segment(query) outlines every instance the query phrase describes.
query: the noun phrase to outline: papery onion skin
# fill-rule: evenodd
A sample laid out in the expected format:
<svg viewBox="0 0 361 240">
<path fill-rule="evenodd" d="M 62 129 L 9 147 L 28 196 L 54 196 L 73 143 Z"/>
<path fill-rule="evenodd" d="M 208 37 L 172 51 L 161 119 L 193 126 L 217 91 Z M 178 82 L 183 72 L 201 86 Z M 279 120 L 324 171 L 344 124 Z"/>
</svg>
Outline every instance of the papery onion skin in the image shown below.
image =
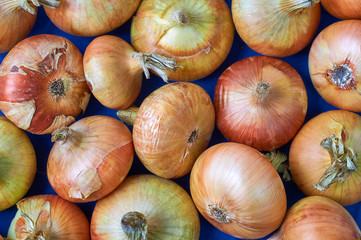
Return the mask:
<svg viewBox="0 0 361 240">
<path fill-rule="evenodd" d="M 221 132 L 229 141 L 241 143 L 251 146 L 261 151 L 269 151 L 280 147 L 288 142 L 294 137 L 304 121 L 307 110 L 307 93 L 302 79 L 295 69 L 287 63 L 281 60 L 264 56 L 254 56 L 238 61 L 225 70 L 218 80 L 215 90 L 214 101 L 216 113 L 216 122 L 217 126 Z M 268 91 L 264 97 L 258 92 L 259 84 L 270 84 Z"/>
<path fill-rule="evenodd" d="M 55 9 L 44 7 L 46 13 L 50 20 L 59 28 L 64 31 L 73 35 L 87 37 L 95 36 L 107 33 L 108 32 L 117 28 L 127 21 L 133 14 L 136 10 L 141 0 L 61 0 L 59 7 Z"/>
<path fill-rule="evenodd" d="M 47 167 L 47 173 L 50 184 L 61 197 L 69 201 L 76 202 L 88 202 L 98 200 L 113 191 L 124 179 L 129 171 L 133 161 L 134 151 L 131 133 L 123 123 L 116 119 L 106 116 L 99 116 L 84 117 L 68 127 L 72 131 L 65 141 L 56 141 L 50 152 Z M 86 193 L 91 195 L 86 196 L 84 192 L 84 185 L 77 186 L 84 183 L 80 178 L 87 171 L 95 171 L 97 178 L 89 184 L 96 184 L 95 189 L 91 189 Z M 75 194 L 83 194 L 83 197 L 79 197 Z M 97 181 L 99 176 L 100 183 Z"/>
<path fill-rule="evenodd" d="M 334 110 L 319 114 L 306 123 L 300 130 L 292 142 L 289 154 L 289 161 L 291 174 L 298 187 L 307 195 L 318 195 L 328 197 L 338 202 L 342 205 L 350 205 L 359 202 L 361 199 L 360 189 L 361 155 L 361 117 L 354 113 L 342 110 Z M 351 147 L 357 155 L 358 163 L 358 170 L 350 173 L 344 183 L 338 182 L 333 183 L 326 191 L 318 191 L 312 185 L 316 183 L 321 177 L 325 171 L 331 164 L 331 158 L 328 152 L 319 145 L 324 138 L 329 138 L 332 134 L 345 140 L 344 147 Z"/>
<path fill-rule="evenodd" d="M 139 158 L 148 170 L 155 174 L 164 178 L 178 178 L 183 176 L 190 171 L 196 159 L 207 147 L 214 129 L 215 121 L 215 116 L 213 104 L 207 92 L 201 87 L 192 83 L 182 82 L 175 82 L 163 86 L 152 93 L 143 101 L 136 116 L 133 128 L 133 137 L 135 150 Z"/>
<path fill-rule="evenodd" d="M 160 0 L 144 0 L 141 3 L 132 21 L 131 30 L 131 43 L 135 50 L 141 52 L 153 52 L 167 57 L 174 58 L 182 68 L 174 72 L 168 72 L 171 80 L 191 81 L 206 77 L 217 69 L 227 56 L 232 46 L 234 34 L 234 28 L 229 8 L 224 0 L 216 0 L 212 1 L 204 0 L 181 1 L 177 0 L 164 1 Z M 179 16 L 177 21 L 177 14 L 181 12 L 185 14 Z"/>
<path fill-rule="evenodd" d="M 0 197 L 0 211 L 4 210 L 12 206 L 25 195 L 32 184 L 36 173 L 36 165 L 37 165 L 35 152 L 33 146 L 28 137 L 21 129 L 17 128 L 14 124 L 4 117 L 0 115 Z"/>
<path fill-rule="evenodd" d="M 140 65 L 138 58 L 131 56 L 136 51 L 127 42 L 117 37 L 108 35 L 103 35 L 93 40 L 88 46 L 84 54 L 84 69 L 86 79 L 94 96 L 105 106 L 112 109 L 124 109 L 130 106 L 137 98 L 141 89 L 143 69 Z"/>
<path fill-rule="evenodd" d="M 36 195 L 24 199 L 17 203 L 18 210 L 14 218 L 11 223 L 8 233 L 8 239 L 21 240 L 25 239 L 27 235 L 24 231 L 24 226 L 25 220 L 21 215 L 21 211 L 26 214 L 35 221 L 43 206 L 48 201 L 50 204 L 50 217 L 51 223 L 49 239 L 66 240 L 90 240 L 89 227 L 89 223 L 86 217 L 79 207 L 73 203 L 64 200 L 58 196 L 54 195 Z"/>
<path fill-rule="evenodd" d="M 237 31 L 241 38 L 250 48 L 259 53 L 264 55 L 276 57 L 285 57 L 295 54 L 306 47 L 311 41 L 317 30 L 320 20 L 321 13 L 320 9 L 320 5 L 317 1 L 281 0 L 232 0 L 232 14 L 234 23 Z M 308 6 L 312 4 L 312 8 Z"/>
<path fill-rule="evenodd" d="M 346 239 L 351 240 L 360 240 L 361 234 L 357 224 L 351 215 L 338 203 L 328 198 L 320 196 L 311 196 L 302 199 L 295 203 L 288 211 L 284 221 L 279 231 L 274 234 L 269 240 L 317 240 L 321 239 L 334 240 L 342 240 Z"/>
<path fill-rule="evenodd" d="M 325 101 L 338 108 L 355 112 L 361 112 L 361 77 L 358 73 L 361 69 L 361 51 L 360 47 L 361 43 L 361 20 L 344 20 L 332 24 L 321 31 L 312 44 L 309 55 L 309 70 L 311 79 L 314 87 Z M 348 83 L 336 84 L 333 82 L 331 76 L 328 76 L 333 67 L 345 65 L 351 70 Z"/>
<path fill-rule="evenodd" d="M 358 0 L 321 0 L 322 5 L 326 10 L 327 12 L 336 17 L 342 19 L 361 19 L 361 2 Z"/>
<path fill-rule="evenodd" d="M 277 172 L 267 158 L 255 149 L 243 144 L 227 142 L 229 143 L 222 143 L 212 146 L 202 153 L 195 163 L 190 175 L 190 188 L 192 198 L 197 208 L 204 217 L 215 227 L 228 234 L 239 238 L 254 239 L 263 237 L 269 234 L 280 226 L 286 212 L 287 203 L 285 190 L 282 181 Z M 212 218 L 212 206 L 216 206 L 221 211 L 215 211 Z M 217 220 L 217 212 L 220 216 Z"/>
<path fill-rule="evenodd" d="M 68 40 L 62 37 L 48 34 L 41 34 L 24 39 L 11 50 L 4 59 L 0 68 L 0 108 L 7 117 L 20 128 L 35 134 L 45 134 L 50 133 L 58 128 L 69 124 L 74 121 L 77 116 L 86 109 L 90 96 L 89 89 L 86 83 L 83 68 L 82 59 L 82 55 L 75 45 Z"/>
<path fill-rule="evenodd" d="M 96 203 L 91 221 L 91 238 L 94 240 L 120 240 L 127 239 L 121 227 L 121 217 L 128 212 L 135 211 L 139 212 L 145 215 L 148 223 L 148 232 L 147 239 L 152 240 L 194 240 L 199 239 L 200 229 L 200 225 L 198 213 L 190 197 L 186 191 L 173 181 L 165 179 L 149 174 L 128 176 L 123 183 L 114 191 L 110 194 Z"/>
</svg>

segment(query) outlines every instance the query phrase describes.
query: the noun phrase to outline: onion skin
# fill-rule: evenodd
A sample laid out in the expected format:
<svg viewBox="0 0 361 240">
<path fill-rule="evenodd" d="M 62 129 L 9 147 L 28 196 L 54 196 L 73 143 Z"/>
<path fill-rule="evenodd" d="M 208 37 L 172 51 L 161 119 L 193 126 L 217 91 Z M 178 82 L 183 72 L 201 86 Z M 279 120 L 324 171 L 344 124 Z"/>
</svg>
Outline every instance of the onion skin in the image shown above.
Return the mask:
<svg viewBox="0 0 361 240">
<path fill-rule="evenodd" d="M 324 112 L 307 122 L 301 129 L 292 142 L 289 154 L 289 161 L 291 174 L 298 187 L 307 195 L 318 195 L 328 197 L 338 202 L 344 206 L 356 203 L 361 200 L 361 196 L 359 191 L 360 187 L 360 178 L 359 176 L 361 171 L 360 167 L 355 171 L 350 173 L 344 183 L 338 182 L 333 183 L 326 191 L 318 191 L 311 185 L 319 180 L 325 171 L 331 165 L 331 158 L 328 152 L 320 146 L 322 140 L 331 136 L 332 134 L 345 140 L 344 147 L 351 147 L 357 155 L 358 163 L 358 167 L 361 164 L 361 145 L 359 144 L 361 140 L 361 117 L 354 113 L 342 110 L 334 110 L 332 111 Z"/>
<path fill-rule="evenodd" d="M 237 32 L 245 43 L 253 50 L 263 55 L 278 57 L 285 57 L 295 54 L 307 46 L 311 41 L 317 30 L 320 20 L 321 13 L 320 8 L 320 4 L 316 3 L 318 1 L 307 1 L 291 0 L 232 0 L 232 13 L 233 19 Z M 313 5 L 311 8 L 307 5 Z"/>
<path fill-rule="evenodd" d="M 66 32 L 73 35 L 87 37 L 95 36 L 107 33 L 108 32 L 117 28 L 127 21 L 133 14 L 136 10 L 141 0 L 66 0 L 62 0 L 59 6 L 56 10 L 48 7 L 44 7 L 46 13 L 49 18 L 57 27 Z"/>
<path fill-rule="evenodd" d="M 195 204 L 200 213 L 214 226 L 227 234 L 239 238 L 254 239 L 263 237 L 269 234 L 280 226 L 286 212 L 287 203 L 285 190 L 282 181 L 277 172 L 267 158 L 254 148 L 241 144 L 227 142 L 229 143 L 222 143 L 212 146 L 202 153 L 195 163 L 190 175 L 190 188 L 192 197 Z M 228 219 L 228 222 L 220 222 L 216 217 L 212 217 L 210 206 L 218 206 L 225 213 L 222 220 Z"/>
<path fill-rule="evenodd" d="M 261 151 L 269 151 L 280 147 L 288 142 L 294 137 L 304 121 L 307 110 L 307 95 L 305 87 L 301 77 L 293 67 L 281 60 L 264 56 L 256 56 L 241 60 L 231 65 L 219 78 L 215 89 L 214 102 L 216 114 L 216 122 L 217 126 L 221 132 L 229 141 L 241 143 L 251 146 Z M 264 98 L 258 91 L 258 87 L 260 83 L 270 84 L 267 94 Z"/>
<path fill-rule="evenodd" d="M 21 213 L 22 212 L 28 215 L 32 220 L 36 221 L 37 217 L 41 211 L 42 208 L 47 201 L 50 203 L 50 220 L 51 224 L 49 238 L 44 239 L 71 240 L 90 240 L 89 231 L 89 222 L 84 214 L 77 205 L 66 201 L 55 195 L 38 195 L 26 198 L 17 203 L 18 209 L 19 209 L 11 223 L 7 238 L 17 240 L 24 239 L 28 236 L 22 227 L 24 227 L 25 220 Z"/>
<path fill-rule="evenodd" d="M 131 56 L 136 51 L 127 42 L 117 37 L 108 35 L 103 35 L 93 40 L 88 46 L 84 54 L 84 69 L 86 79 L 94 96 L 105 106 L 112 109 L 124 109 L 130 106 L 136 99 L 139 94 L 142 84 L 143 70 L 138 59 Z"/>
<path fill-rule="evenodd" d="M 36 173 L 36 155 L 33 146 L 28 137 L 21 129 L 17 128 L 14 124 L 4 117 L 0 115 L 0 191 L 0 212 L 12 206 L 25 195 L 32 184 Z"/>
<path fill-rule="evenodd" d="M 342 19 L 361 19 L 361 2 L 358 0 L 321 0 L 322 5 L 326 10 L 327 12 L 336 17 Z"/>
<path fill-rule="evenodd" d="M 176 0 L 165 1 L 159 0 L 143 0 L 140 5 L 135 16 L 133 18 L 131 28 L 131 43 L 135 50 L 141 52 L 152 52 L 175 59 L 178 65 L 183 67 L 174 72 L 168 72 L 171 80 L 191 81 L 199 79 L 207 76 L 217 69 L 227 56 L 232 46 L 234 34 L 234 28 L 229 8 L 224 0 L 215 0 L 211 1 L 205 0 L 182 1 Z M 186 16 L 182 18 L 184 23 L 176 19 L 179 12 L 183 12 Z"/>
<path fill-rule="evenodd" d="M 96 240 L 118 240 L 127 239 L 122 229 L 120 220 L 125 213 L 132 211 L 136 211 L 144 214 L 148 222 L 148 231 L 147 240 L 194 240 L 199 239 L 200 225 L 198 213 L 188 193 L 175 182 L 152 175 L 144 174 L 146 175 L 136 175 L 128 177 L 125 180 L 117 189 L 107 196 L 96 203 L 91 221 L 91 239 Z"/>
<path fill-rule="evenodd" d="M 11 50 L 4 59 L 0 68 L 0 81 L 2 86 L 0 89 L 0 108 L 7 117 L 20 128 L 35 134 L 47 134 L 58 128 L 69 124 L 74 121 L 79 114 L 86 109 L 90 96 L 89 89 L 85 80 L 82 61 L 82 55 L 75 45 L 65 38 L 53 35 L 41 34 L 24 39 Z"/>
<path fill-rule="evenodd" d="M 330 25 L 321 31 L 312 44 L 309 55 L 309 70 L 312 82 L 315 88 L 324 100 L 330 104 L 340 109 L 356 112 L 361 112 L 361 77 L 358 73 L 361 68 L 361 50 L 359 46 L 361 45 L 361 20 L 343 20 Z M 334 83 L 328 73 L 333 67 L 342 65 L 345 64 L 352 70 L 353 83 L 346 84 L 343 88 Z"/>
<path fill-rule="evenodd" d="M 336 240 L 342 240 L 346 239 L 351 240 L 360 240 L 361 234 L 357 224 L 350 214 L 338 203 L 328 198 L 320 196 L 311 196 L 302 199 L 295 203 L 289 210 L 279 231 L 274 234 L 275 235 L 267 240 L 317 240 L 321 239 Z"/>
<path fill-rule="evenodd" d="M 209 96 L 205 90 L 199 86 L 191 83 L 183 82 L 177 82 L 165 85 L 152 93 L 142 103 L 136 116 L 133 128 L 133 137 L 135 150 L 139 158 L 148 170 L 157 175 L 164 178 L 178 178 L 183 176 L 190 171 L 196 159 L 207 147 L 214 129 L 215 121 L 215 116 L 213 104 Z"/>
<path fill-rule="evenodd" d="M 98 200 L 113 191 L 124 179 L 129 171 L 133 161 L 134 151 L 131 134 L 128 128 L 118 120 L 105 116 L 92 116 L 81 119 L 68 127 L 72 131 L 65 141 L 56 141 L 49 155 L 47 170 L 48 178 L 51 185 L 59 196 L 69 201 L 76 202 L 88 202 Z M 94 171 L 99 178 L 100 184 L 97 177 L 88 185 L 95 184 L 94 189 L 85 189 L 84 182 L 79 178 L 90 170 Z M 80 193 L 83 197 L 79 197 Z"/>
</svg>

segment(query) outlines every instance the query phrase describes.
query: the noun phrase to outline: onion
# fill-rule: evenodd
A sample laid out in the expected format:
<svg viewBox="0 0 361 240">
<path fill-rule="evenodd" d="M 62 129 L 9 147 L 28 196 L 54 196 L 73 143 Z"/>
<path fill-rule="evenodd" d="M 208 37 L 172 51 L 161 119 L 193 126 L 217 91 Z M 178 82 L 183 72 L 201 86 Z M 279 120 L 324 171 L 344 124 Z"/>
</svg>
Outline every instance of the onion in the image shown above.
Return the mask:
<svg viewBox="0 0 361 240">
<path fill-rule="evenodd" d="M 0 157 L 0 211 L 8 208 L 12 206 L 24 196 L 33 182 L 36 172 L 36 155 L 33 146 L 28 137 L 25 133 L 4 117 L 0 115 Z"/>
<path fill-rule="evenodd" d="M 101 35 L 117 28 L 127 21 L 133 14 L 136 10 L 141 0 L 61 0 L 59 7 L 55 9 L 44 7 L 46 13 L 50 20 L 60 29 L 68 33 L 79 36 L 88 36 L 86 37 Z"/>
<path fill-rule="evenodd" d="M 139 109 L 135 108 L 118 111 L 118 116 L 123 120 L 129 120 L 130 124 L 134 123 L 133 130 L 133 138 L 135 150 L 139 158 L 148 170 L 157 175 L 164 178 L 178 178 L 183 176 L 190 171 L 196 159 L 207 147 L 213 131 L 215 122 L 214 109 L 211 99 L 205 90 L 199 86 L 191 83 L 183 82 L 175 82 L 166 85 L 156 90 L 144 100 Z"/>
<path fill-rule="evenodd" d="M 183 239 L 192 240 L 199 240 L 200 226 L 198 213 L 190 197 L 186 191 L 177 184 L 170 180 L 165 179 L 152 175 L 134 175 L 126 178 L 124 182 L 114 191 L 110 194 L 96 203 L 91 221 L 91 240 L 122 240 L 126 239 L 131 240 L 179 240 Z"/>
<path fill-rule="evenodd" d="M 361 51 L 360 47 L 361 43 L 361 20 L 344 20 L 333 24 L 323 29 L 314 41 L 311 47 L 309 55 L 309 70 L 312 82 L 315 88 L 324 100 L 335 107 L 346 110 L 357 112 L 361 112 L 361 77 L 359 73 L 361 70 Z"/>
<path fill-rule="evenodd" d="M 349 213 L 338 203 L 328 198 L 320 196 L 312 196 L 301 199 L 290 208 L 282 225 L 279 231 L 274 234 L 269 240 L 317 240 L 321 239 L 334 240 L 359 240 L 361 236 L 361 233 L 355 221 Z"/>
<path fill-rule="evenodd" d="M 232 46 L 234 34 L 234 28 L 229 8 L 224 0 L 193 0 L 189 1 L 183 0 L 142 0 L 135 16 L 132 21 L 131 30 L 131 43 L 135 50 L 139 52 L 151 52 L 175 59 L 182 68 L 174 72 L 169 72 L 170 79 L 189 81 L 196 80 L 207 76 L 217 69 L 227 56 Z"/>
<path fill-rule="evenodd" d="M 37 8 L 40 4 L 48 6 L 52 8 L 56 8 L 60 3 L 56 0 L 1 0 L 0 5 L 0 26 L 1 30 L 0 35 L 0 54 L 9 51 L 16 44 L 23 39 L 28 36 L 35 22 L 37 14 Z"/>
<path fill-rule="evenodd" d="M 232 13 L 233 19 L 237 32 L 245 43 L 253 50 L 264 55 L 279 57 L 284 57 L 292 55 L 303 49 L 311 41 L 317 30 L 320 20 L 321 14 L 319 0 L 232 0 Z"/>
<path fill-rule="evenodd" d="M 361 116 L 354 113 L 342 110 L 335 110 L 326 112 L 320 114 L 309 121 L 303 126 L 292 142 L 289 154 L 289 158 L 290 170 L 296 184 L 306 195 L 320 195 L 328 197 L 338 202 L 343 205 L 350 205 L 359 202 L 361 198 L 360 192 L 361 182 L 359 165 L 361 160 Z"/>
<path fill-rule="evenodd" d="M 286 212 L 287 203 L 285 191 L 282 181 L 275 169 L 265 156 L 253 148 L 242 144 L 229 142 L 215 145 L 211 147 L 201 154 L 195 163 L 190 175 L 190 189 L 193 200 L 197 208 L 204 217 L 215 227 L 228 234 L 238 238 L 254 239 L 263 237 L 269 234 L 280 226 Z"/>
<path fill-rule="evenodd" d="M 221 132 L 229 141 L 242 143 L 253 147 L 261 151 L 269 151 L 280 147 L 288 142 L 294 137 L 304 121 L 307 110 L 307 93 L 302 79 L 295 69 L 284 61 L 269 57 L 261 56 L 257 56 L 244 59 L 237 62 L 232 65 L 220 76 L 215 89 L 214 101 L 216 112 L 216 120 L 217 126 Z"/>
<path fill-rule="evenodd" d="M 63 127 L 53 132 L 53 140 L 56 141 L 49 155 L 47 170 L 48 177 L 50 184 L 61 197 L 69 201 L 76 202 L 88 202 L 98 200 L 113 191 L 124 179 L 130 169 L 133 160 L 134 152 L 131 134 L 128 128 L 118 120 L 107 116 L 91 116 L 79 120 L 68 127 Z"/>
<path fill-rule="evenodd" d="M 48 239 L 71 240 L 89 240 L 89 223 L 86 217 L 79 207 L 74 204 L 66 201 L 55 195 L 39 195 L 26 198 L 17 203 L 18 210 L 11 223 L 7 238 L 17 240 L 32 239 L 36 240 Z"/>
<path fill-rule="evenodd" d="M 321 2 L 323 6 L 327 11 L 327 12 L 336 17 L 342 19 L 361 19 L 361 1 L 357 0 L 321 0 Z"/>
<path fill-rule="evenodd" d="M 56 129 L 69 124 L 86 108 L 90 97 L 89 89 L 85 80 L 81 54 L 74 44 L 62 37 L 53 35 L 41 34 L 24 39 L 11 50 L 4 59 L 0 68 L 0 80 L 2 85 L 0 89 L 0 108 L 7 117 L 20 128 L 36 134 L 46 134 L 51 132 Z"/>
<path fill-rule="evenodd" d="M 172 59 L 165 58 L 159 55 L 150 53 L 138 53 L 125 41 L 117 37 L 109 35 L 106 35 L 95 38 L 88 46 L 84 54 L 84 66 L 85 76 L 93 94 L 104 106 L 114 109 L 124 109 L 130 106 L 135 100 L 139 94 L 142 83 L 142 73 L 144 72 L 148 79 L 150 76 L 148 68 L 156 71 L 163 79 L 166 83 L 168 80 L 168 74 L 162 69 L 174 70 L 178 67 Z"/>
</svg>

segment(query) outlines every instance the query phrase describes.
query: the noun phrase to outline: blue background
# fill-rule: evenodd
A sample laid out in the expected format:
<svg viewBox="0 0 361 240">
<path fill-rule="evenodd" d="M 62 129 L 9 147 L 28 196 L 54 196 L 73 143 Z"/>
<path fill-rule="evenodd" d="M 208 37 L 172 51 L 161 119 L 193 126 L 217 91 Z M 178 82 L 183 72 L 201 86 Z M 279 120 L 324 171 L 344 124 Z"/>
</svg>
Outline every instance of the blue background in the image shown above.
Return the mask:
<svg viewBox="0 0 361 240">
<path fill-rule="evenodd" d="M 304 49 L 295 55 L 281 59 L 287 62 L 297 70 L 304 81 L 307 91 L 309 104 L 305 122 L 322 112 L 335 109 L 321 98 L 312 85 L 309 75 L 308 68 L 308 55 L 311 43 Z M 52 146 L 50 135 L 35 135 L 27 133 L 33 143 L 37 156 L 38 168 L 34 182 L 26 196 L 42 194 L 55 194 L 54 190 L 50 187 L 46 174 L 46 165 L 48 155 Z M 251 56 L 260 55 L 249 48 L 240 38 L 236 32 L 232 48 L 228 56 L 221 66 L 212 74 L 206 78 L 192 82 L 203 87 L 209 94 L 213 100 L 215 86 L 219 77 L 227 67 L 239 60 Z M 40 7 L 35 25 L 31 31 L 30 36 L 40 34 L 53 34 L 62 36 L 73 42 L 83 54 L 88 44 L 95 38 L 89 38 L 73 36 L 58 29 L 47 17 L 42 7 Z M 222 232 L 211 225 L 200 215 L 201 225 L 201 230 L 200 239 L 205 239 L 209 240 L 218 239 L 237 239 Z M 78 119 L 88 116 L 97 115 L 107 115 L 116 118 L 116 110 L 108 109 L 101 105 L 92 95 L 87 110 Z M 159 78 L 153 74 L 149 80 L 144 79 L 142 89 L 140 95 L 134 104 L 139 106 L 144 98 L 156 89 L 165 83 Z M 0 212 L 0 235 L 5 236 L 10 225 L 10 223 L 16 212 L 16 207 L 14 206 L 6 210 Z M 287 183 L 285 181 L 285 185 L 289 207 L 304 196 L 293 182 Z M 120 37 L 130 43 L 130 19 L 124 25 L 109 33 Z M 329 15 L 322 7 L 321 21 L 317 33 L 332 23 L 340 20 Z M 361 226 L 361 203 L 345 207 Z M 136 157 L 130 171 L 129 175 L 144 173 L 149 173 Z M 92 212 L 95 202 L 78 205 L 90 220 Z M 226 141 L 216 127 L 210 145 Z M 189 192 L 189 173 L 187 175 L 174 181 L 178 183 Z M 289 144 L 285 144 L 280 150 L 288 151 Z M 7 53 L 0 54 L 0 62 L 2 62 Z M 231 7 L 231 0 L 226 0 L 229 7 Z"/>
</svg>

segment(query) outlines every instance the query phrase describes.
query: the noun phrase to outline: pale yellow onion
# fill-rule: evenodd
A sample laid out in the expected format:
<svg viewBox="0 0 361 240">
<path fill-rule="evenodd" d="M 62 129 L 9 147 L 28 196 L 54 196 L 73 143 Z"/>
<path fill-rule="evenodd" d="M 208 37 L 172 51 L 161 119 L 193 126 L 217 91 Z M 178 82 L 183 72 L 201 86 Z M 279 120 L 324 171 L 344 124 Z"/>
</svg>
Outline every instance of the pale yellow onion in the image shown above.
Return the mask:
<svg viewBox="0 0 361 240">
<path fill-rule="evenodd" d="M 321 14 L 319 0 L 232 0 L 232 15 L 235 26 L 238 33 L 244 42 L 253 50 L 264 55 L 279 57 L 284 57 L 295 54 L 304 48 L 312 39 L 319 25 Z"/>
<path fill-rule="evenodd" d="M 127 21 L 133 14 L 136 10 L 141 0 L 61 0 L 59 7 L 55 9 L 44 7 L 46 13 L 50 20 L 60 29 L 68 33 L 79 36 L 88 36 L 86 37 L 101 35 L 117 28 Z"/>
<path fill-rule="evenodd" d="M 332 24 L 322 30 L 313 42 L 309 54 L 309 63 L 308 61 L 310 75 L 313 85 L 322 98 L 330 104 L 338 108 L 355 112 L 361 112 L 361 76 L 359 73 L 361 70 L 361 20 L 344 20 Z"/>
<path fill-rule="evenodd" d="M 134 124 L 133 129 L 133 138 L 135 150 L 138 157 L 148 170 L 157 175 L 166 178 L 178 178 L 183 176 L 188 173 L 191 169 L 195 160 L 207 147 L 214 129 L 215 121 L 215 116 L 213 104 L 207 92 L 201 87 L 192 83 L 184 82 L 175 82 L 163 86 L 152 93 L 144 100 L 139 109 L 132 109 L 119 111 L 118 116 L 124 120 L 130 114 L 131 120 Z"/>
<path fill-rule="evenodd" d="M 47 165 L 47 173 L 50 184 L 57 193 L 59 195 L 66 200 L 74 202 L 86 202 L 98 200 L 113 191 L 124 179 L 128 173 L 132 164 L 134 155 L 134 151 L 131 133 L 123 123 L 116 119 L 106 116 L 100 116 L 82 118 L 68 127 L 62 128 L 53 133 L 53 137 L 56 142 L 53 146 L 50 152 Z"/>
<path fill-rule="evenodd" d="M 173 181 L 161 178 L 154 175 L 134 175 L 126 178 L 124 182 L 114 191 L 110 194 L 96 203 L 91 221 L 91 236 L 92 240 L 123 240 L 127 239 L 168 240 L 199 240 L 200 226 L 198 213 L 191 198 L 185 190 Z M 147 238 L 128 238 L 122 227 L 122 220 L 123 216 L 130 212 L 139 212 L 146 221 L 147 230 L 134 228 L 135 231 L 129 231 L 142 233 Z"/>
<path fill-rule="evenodd" d="M 86 217 L 79 207 L 73 203 L 64 200 L 58 196 L 54 195 L 35 195 L 21 200 L 17 204 L 18 211 L 12 221 L 7 236 L 9 239 L 18 240 L 30 239 L 39 240 L 51 239 L 64 240 L 89 240 L 89 223 Z"/>
<path fill-rule="evenodd" d="M 243 144 L 227 142 L 218 144 L 211 147 L 201 154 L 195 163 L 190 175 L 190 185 L 191 195 L 197 208 L 204 217 L 215 227 L 228 234 L 239 238 L 254 239 L 263 237 L 269 234 L 280 226 L 286 212 L 287 203 L 285 189 L 281 179 L 275 169 L 266 157 L 255 149 Z"/>
<path fill-rule="evenodd" d="M 359 228 L 352 216 L 348 213 L 346 209 L 336 202 L 328 198 L 320 196 L 311 196 L 302 199 L 295 203 L 288 211 L 280 229 L 271 237 L 267 240 L 324 240 L 361 240 L 361 233 Z"/>
<path fill-rule="evenodd" d="M 168 82 L 168 75 L 162 69 L 174 70 L 178 67 L 173 59 L 168 59 L 158 55 L 150 53 L 141 53 L 137 52 L 125 41 L 115 36 L 107 35 L 103 35 L 93 40 L 87 47 L 85 51 L 83 60 L 85 76 L 89 86 L 93 94 L 101 104 L 109 108 L 116 109 L 124 109 L 128 107 L 135 101 L 139 94 L 142 83 L 143 71 L 148 79 L 150 77 L 149 69 L 155 70 L 157 74 L 161 76 L 164 81 Z"/>
<path fill-rule="evenodd" d="M 33 146 L 28 137 L 25 133 L 6 118 L 0 115 L 0 211 L 11 207 L 25 195 L 32 184 L 36 173 L 36 155 Z"/>
<path fill-rule="evenodd" d="M 162 0 L 143 0 L 140 5 L 135 16 L 133 18 L 131 28 L 131 43 L 135 50 L 141 52 L 153 52 L 167 57 L 174 58 L 178 64 L 183 67 L 175 72 L 169 72 L 170 80 L 179 80 L 190 81 L 199 79 L 207 76 L 217 69 L 227 56 L 232 46 L 234 34 L 234 28 L 229 8 L 224 0 L 170 0 L 166 1 Z"/>
<path fill-rule="evenodd" d="M 321 5 L 325 8 L 327 12 L 336 17 L 342 19 L 361 19 L 361 1 L 359 0 L 321 0 Z"/>
</svg>

